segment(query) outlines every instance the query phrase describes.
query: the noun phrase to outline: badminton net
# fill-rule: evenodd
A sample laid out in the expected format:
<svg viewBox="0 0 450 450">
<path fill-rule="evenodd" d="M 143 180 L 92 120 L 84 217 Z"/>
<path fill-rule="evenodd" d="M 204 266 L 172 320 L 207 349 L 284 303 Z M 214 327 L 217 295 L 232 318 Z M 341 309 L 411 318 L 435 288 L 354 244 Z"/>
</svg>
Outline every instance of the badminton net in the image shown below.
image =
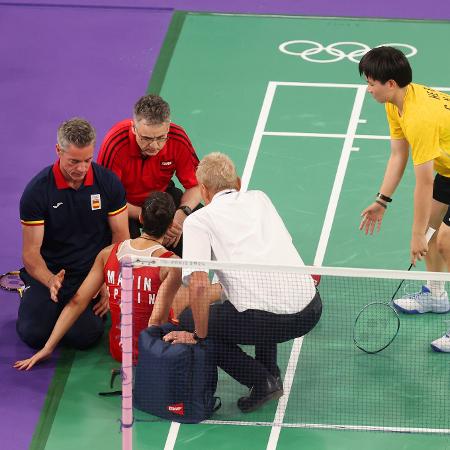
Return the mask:
<svg viewBox="0 0 450 450">
<path fill-rule="evenodd" d="M 183 280 L 188 283 L 194 272 L 206 272 L 210 280 L 210 297 L 216 300 L 209 310 L 218 312 L 228 302 L 245 309 L 258 305 L 274 314 L 295 313 L 314 297 L 315 288 L 311 281 L 312 276 L 321 283 L 317 286 L 323 308 L 320 321 L 306 334 L 276 344 L 278 373 L 268 368 L 283 386 L 283 395 L 277 400 L 269 401 L 253 412 L 242 412 L 237 400 L 249 395 L 249 387 L 238 382 L 220 369 L 217 391 L 223 406 L 206 422 L 220 424 L 269 426 L 445 434 L 450 434 L 450 374 L 446 355 L 432 350 L 430 343 L 443 335 L 448 327 L 445 314 L 412 314 L 398 313 L 400 327 L 393 340 L 380 353 L 370 354 L 355 346 L 355 320 L 366 305 L 373 303 L 388 303 L 398 286 L 405 279 L 396 299 L 422 290 L 423 284 L 430 280 L 443 286 L 450 280 L 449 274 L 443 273 L 316 267 L 292 267 L 225 263 L 156 258 L 129 259 L 122 266 L 122 303 L 128 298 L 129 306 L 135 308 L 143 301 L 151 301 L 141 294 L 138 301 L 133 272 L 145 266 L 183 273 Z M 129 313 L 121 307 L 125 317 L 122 321 L 123 377 L 124 431 L 130 430 L 133 423 L 130 346 L 132 333 Z M 261 365 L 268 364 L 266 350 L 255 353 L 255 348 L 267 348 L 268 335 L 284 336 L 279 327 L 290 326 L 274 317 L 273 323 L 268 325 L 267 318 L 248 327 L 266 327 L 265 332 L 257 333 L 261 340 L 256 346 L 243 344 L 239 347 Z M 359 339 L 379 339 L 383 333 L 393 333 L 384 316 L 375 314 L 364 323 Z M 214 339 L 228 340 L 242 332 L 240 321 L 230 321 L 214 328 Z M 196 300 L 185 298 L 174 306 L 174 313 L 181 321 L 189 315 L 188 303 Z M 150 418 L 148 414 L 134 409 L 135 424 Z M 254 374 L 244 374 L 243 379 L 248 382 Z M 236 368 L 241 375 L 243 368 Z"/>
</svg>

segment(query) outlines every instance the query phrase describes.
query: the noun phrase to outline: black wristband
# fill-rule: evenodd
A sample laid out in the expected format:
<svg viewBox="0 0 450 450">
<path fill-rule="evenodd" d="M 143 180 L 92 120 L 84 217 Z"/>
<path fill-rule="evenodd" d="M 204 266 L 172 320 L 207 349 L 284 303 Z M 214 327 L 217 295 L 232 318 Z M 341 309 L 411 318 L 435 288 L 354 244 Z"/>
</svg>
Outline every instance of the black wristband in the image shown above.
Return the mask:
<svg viewBox="0 0 450 450">
<path fill-rule="evenodd" d="M 185 215 L 188 216 L 192 213 L 192 209 L 188 206 L 186 205 L 182 205 L 177 208 L 178 210 L 182 210 Z"/>
<path fill-rule="evenodd" d="M 389 197 L 382 194 L 378 192 L 376 195 L 376 197 L 377 197 L 384 201 L 389 203 L 392 202 L 392 198 Z"/>
<path fill-rule="evenodd" d="M 193 333 L 193 337 L 196 342 L 200 343 L 206 340 L 206 337 L 202 337 L 204 338 L 198 336 L 195 330 Z"/>
<path fill-rule="evenodd" d="M 375 202 L 380 205 L 384 208 L 386 209 L 387 207 L 387 205 L 381 201 L 380 200 L 376 200 Z"/>
</svg>

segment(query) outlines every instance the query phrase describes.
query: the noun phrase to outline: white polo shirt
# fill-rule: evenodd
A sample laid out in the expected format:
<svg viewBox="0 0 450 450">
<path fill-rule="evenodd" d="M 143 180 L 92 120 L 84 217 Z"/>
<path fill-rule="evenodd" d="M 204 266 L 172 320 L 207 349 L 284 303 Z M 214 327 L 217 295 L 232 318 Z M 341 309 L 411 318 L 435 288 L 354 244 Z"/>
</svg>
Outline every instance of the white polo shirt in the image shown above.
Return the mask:
<svg viewBox="0 0 450 450">
<path fill-rule="evenodd" d="M 183 226 L 183 259 L 192 260 L 214 260 L 218 261 L 296 266 L 304 265 L 281 218 L 267 195 L 260 191 L 237 192 L 236 190 L 227 190 L 216 193 L 210 204 L 198 210 L 185 219 Z M 227 298 L 240 312 L 249 309 L 257 309 L 277 313 L 293 313 L 301 311 L 312 299 L 316 292 L 312 278 L 308 275 L 279 272 L 262 272 L 232 271 L 216 271 Z M 183 269 L 183 283 L 188 284 L 190 274 L 199 269 Z"/>
</svg>

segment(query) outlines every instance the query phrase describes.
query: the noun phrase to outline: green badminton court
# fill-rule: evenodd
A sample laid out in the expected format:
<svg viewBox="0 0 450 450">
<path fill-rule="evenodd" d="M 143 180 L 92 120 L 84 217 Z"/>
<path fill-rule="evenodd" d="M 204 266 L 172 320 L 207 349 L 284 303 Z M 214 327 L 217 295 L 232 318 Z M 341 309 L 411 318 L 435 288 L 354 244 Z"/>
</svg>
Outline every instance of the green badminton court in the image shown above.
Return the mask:
<svg viewBox="0 0 450 450">
<path fill-rule="evenodd" d="M 359 77 L 357 62 L 365 49 L 384 44 L 396 45 L 409 56 L 416 82 L 450 91 L 450 59 L 445 57 L 450 36 L 448 23 L 417 21 L 318 18 L 186 13 L 175 14 L 147 92 L 159 93 L 170 103 L 174 121 L 185 127 L 200 157 L 215 150 L 227 153 L 234 160 L 246 186 L 265 191 L 279 210 L 306 265 L 394 269 L 405 270 L 409 263 L 409 234 L 412 221 L 413 174 L 410 165 L 385 218 L 381 233 L 367 237 L 358 231 L 361 211 L 372 201 L 381 181 L 389 151 L 388 129 L 383 108 L 366 93 L 365 80 Z M 280 350 L 282 370 L 287 369 L 289 355 L 297 354 L 291 391 L 279 402 L 249 415 L 241 414 L 234 403 L 244 392 L 230 379 L 221 375 L 219 390 L 224 406 L 207 424 L 177 426 L 137 412 L 134 430 L 134 449 L 337 449 L 449 449 L 450 379 L 447 356 L 431 353 L 427 343 L 443 333 L 443 317 L 402 318 L 402 332 L 398 339 L 402 354 L 392 347 L 375 357 L 357 353 L 350 339 L 352 318 L 371 298 L 366 289 L 352 304 L 338 301 L 324 279 L 322 295 L 325 306 L 323 320 L 302 342 L 284 344 Z M 97 393 L 108 389 L 109 372 L 114 366 L 105 341 L 91 352 L 66 352 L 60 362 L 31 448 L 51 450 L 89 448 L 101 450 L 121 449 L 121 436 L 119 432 L 120 398 L 98 397 Z M 387 413 L 382 417 L 377 414 L 379 401 L 386 405 Z M 275 417 L 289 426 L 272 426 Z M 357 431 L 373 427 L 374 431 Z"/>
</svg>

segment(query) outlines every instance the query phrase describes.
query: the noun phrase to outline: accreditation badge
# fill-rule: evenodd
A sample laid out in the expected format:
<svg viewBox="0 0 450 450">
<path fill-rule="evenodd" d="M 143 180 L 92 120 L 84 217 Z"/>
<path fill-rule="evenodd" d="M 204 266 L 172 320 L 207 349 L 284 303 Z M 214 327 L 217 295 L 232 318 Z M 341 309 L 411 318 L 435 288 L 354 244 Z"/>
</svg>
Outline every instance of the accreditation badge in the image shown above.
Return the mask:
<svg viewBox="0 0 450 450">
<path fill-rule="evenodd" d="M 101 198 L 100 194 L 92 194 L 91 197 L 91 209 L 94 210 L 100 210 L 101 208 Z"/>
</svg>

